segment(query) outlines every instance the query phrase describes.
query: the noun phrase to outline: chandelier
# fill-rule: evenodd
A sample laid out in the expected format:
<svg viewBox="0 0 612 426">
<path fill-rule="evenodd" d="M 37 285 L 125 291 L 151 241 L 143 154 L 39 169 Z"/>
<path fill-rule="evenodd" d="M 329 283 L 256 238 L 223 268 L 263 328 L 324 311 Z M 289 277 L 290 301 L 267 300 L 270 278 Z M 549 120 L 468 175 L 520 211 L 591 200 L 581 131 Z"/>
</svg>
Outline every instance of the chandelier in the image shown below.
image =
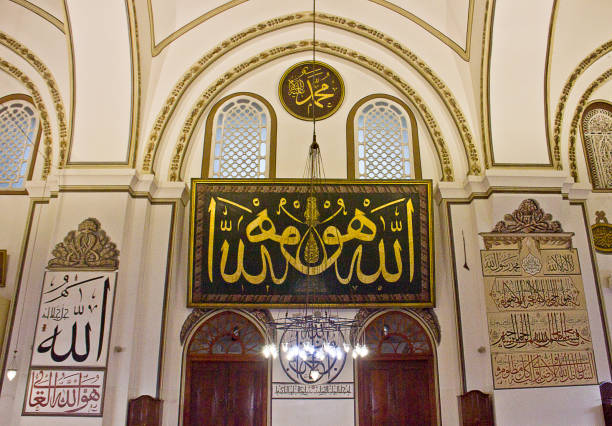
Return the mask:
<svg viewBox="0 0 612 426">
<path fill-rule="evenodd" d="M 350 341 L 350 336 L 359 336 L 354 331 L 360 326 L 356 319 L 342 317 L 337 310 L 326 308 L 313 308 L 309 303 L 309 296 L 318 286 L 315 268 L 308 266 L 305 282 L 306 302 L 302 308 L 290 313 L 289 309 L 282 315 L 268 322 L 267 327 L 268 342 L 263 348 L 263 356 L 275 359 L 280 355 L 281 363 L 285 372 L 294 381 L 309 384 L 332 381 L 341 372 L 347 357 L 357 358 L 366 356 L 369 352 L 364 342 Z M 319 224 L 319 217 L 316 194 L 325 180 L 320 149 L 316 139 L 316 111 L 313 104 L 312 113 L 313 134 L 303 177 L 308 181 L 308 191 L 305 215 L 308 232 L 314 232 Z M 315 70 L 315 47 L 316 43 L 315 32 L 316 0 L 313 0 L 313 12 L 312 69 Z M 278 332 L 281 337 L 277 345 L 274 337 Z"/>
</svg>

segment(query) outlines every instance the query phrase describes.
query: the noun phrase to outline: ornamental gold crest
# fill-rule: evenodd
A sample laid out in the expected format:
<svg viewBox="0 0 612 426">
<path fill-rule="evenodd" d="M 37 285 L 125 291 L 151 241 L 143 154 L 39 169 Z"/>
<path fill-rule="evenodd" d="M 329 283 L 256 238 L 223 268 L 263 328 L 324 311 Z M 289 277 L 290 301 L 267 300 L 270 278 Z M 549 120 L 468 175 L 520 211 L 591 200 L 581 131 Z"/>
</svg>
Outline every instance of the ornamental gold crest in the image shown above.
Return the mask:
<svg viewBox="0 0 612 426">
<path fill-rule="evenodd" d="M 313 114 L 316 120 L 322 120 L 334 114 L 341 105 L 344 97 L 344 83 L 339 73 L 332 67 L 324 63 L 316 61 L 304 61 L 294 65 L 287 70 L 282 77 L 279 84 L 279 98 L 284 108 L 295 117 L 302 120 L 313 120 Z"/>
</svg>

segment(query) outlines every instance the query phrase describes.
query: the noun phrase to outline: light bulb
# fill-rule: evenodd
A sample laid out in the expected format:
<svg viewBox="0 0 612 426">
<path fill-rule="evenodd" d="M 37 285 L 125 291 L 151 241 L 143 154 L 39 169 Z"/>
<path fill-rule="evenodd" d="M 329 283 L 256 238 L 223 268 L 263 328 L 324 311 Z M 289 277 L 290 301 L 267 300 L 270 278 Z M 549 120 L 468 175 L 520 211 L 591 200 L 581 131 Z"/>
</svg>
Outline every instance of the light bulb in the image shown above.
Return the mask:
<svg viewBox="0 0 612 426">
<path fill-rule="evenodd" d="M 315 380 L 315 381 L 319 379 L 320 377 L 320 373 L 316 370 L 311 370 L 310 375 L 311 379 Z"/>
<path fill-rule="evenodd" d="M 286 355 L 286 358 L 290 361 L 294 359 L 298 354 L 299 353 L 299 349 L 295 346 L 292 346 L 291 349 L 289 349 Z"/>
<path fill-rule="evenodd" d="M 17 373 L 18 372 L 14 369 L 8 369 L 6 374 L 9 381 L 11 381 L 16 377 Z"/>
<path fill-rule="evenodd" d="M 363 357 L 367 356 L 369 352 L 369 351 L 366 345 L 363 345 L 361 349 L 361 351 L 360 356 Z"/>
<path fill-rule="evenodd" d="M 319 350 L 317 350 L 315 354 L 315 358 L 320 361 L 324 359 L 325 357 L 323 351 Z"/>
<path fill-rule="evenodd" d="M 306 352 L 310 354 L 314 353 L 315 349 L 311 343 L 309 342 L 305 342 L 303 346 L 303 348 Z"/>
<path fill-rule="evenodd" d="M 326 341 L 323 345 L 323 350 L 324 348 L 325 353 L 330 354 L 334 353 L 335 352 L 334 348 L 328 343 Z"/>
<path fill-rule="evenodd" d="M 275 345 L 270 345 L 270 352 L 272 356 L 273 359 L 276 359 L 278 356 L 278 350 Z"/>
<path fill-rule="evenodd" d="M 343 347 L 345 352 L 347 353 L 349 352 L 351 348 L 349 344 L 347 343 L 343 343 Z"/>
<path fill-rule="evenodd" d="M 265 358 L 269 358 L 271 354 L 270 350 L 269 345 L 264 345 L 263 350 L 263 354 Z"/>
<path fill-rule="evenodd" d="M 284 353 L 286 353 L 288 350 L 288 344 L 287 342 L 283 342 L 281 345 L 281 348 Z"/>
<path fill-rule="evenodd" d="M 307 358 L 307 353 L 303 350 L 299 350 L 298 355 L 301 359 L 305 361 Z"/>
<path fill-rule="evenodd" d="M 344 355 L 343 351 L 339 348 L 336 348 L 335 355 L 334 353 L 335 357 L 339 360 L 343 360 L 342 359 Z"/>
</svg>

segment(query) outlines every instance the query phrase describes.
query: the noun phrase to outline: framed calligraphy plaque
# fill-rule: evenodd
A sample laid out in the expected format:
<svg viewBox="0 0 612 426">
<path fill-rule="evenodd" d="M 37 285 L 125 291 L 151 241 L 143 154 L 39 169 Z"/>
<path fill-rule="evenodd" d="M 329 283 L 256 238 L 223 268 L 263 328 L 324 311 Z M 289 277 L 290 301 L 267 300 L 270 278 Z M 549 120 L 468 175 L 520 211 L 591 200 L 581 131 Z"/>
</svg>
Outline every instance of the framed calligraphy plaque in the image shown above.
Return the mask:
<svg viewBox="0 0 612 426">
<path fill-rule="evenodd" d="M 310 194 L 308 181 L 253 181 L 192 179 L 190 229 L 190 251 L 188 307 L 240 306 L 262 307 L 285 306 L 300 306 L 307 302 L 315 306 L 434 306 L 432 211 L 431 204 L 432 181 L 327 181 Z"/>
<path fill-rule="evenodd" d="M 302 120 L 313 120 L 313 114 L 316 120 L 322 120 L 334 114 L 341 105 L 344 97 L 344 83 L 339 73 L 333 67 L 321 62 L 305 61 L 294 65 L 287 70 L 282 77 L 279 84 L 279 98 L 284 108 L 295 117 Z"/>
<path fill-rule="evenodd" d="M 32 368 L 29 373 L 25 400 L 24 398 L 23 415 L 64 416 L 87 416 L 98 417 L 102 416 L 104 396 L 105 369 L 70 369 Z"/>
<path fill-rule="evenodd" d="M 31 364 L 37 366 L 105 367 L 109 345 L 116 277 L 116 272 L 104 271 L 47 271 L 45 275 L 40 303 Z"/>
</svg>

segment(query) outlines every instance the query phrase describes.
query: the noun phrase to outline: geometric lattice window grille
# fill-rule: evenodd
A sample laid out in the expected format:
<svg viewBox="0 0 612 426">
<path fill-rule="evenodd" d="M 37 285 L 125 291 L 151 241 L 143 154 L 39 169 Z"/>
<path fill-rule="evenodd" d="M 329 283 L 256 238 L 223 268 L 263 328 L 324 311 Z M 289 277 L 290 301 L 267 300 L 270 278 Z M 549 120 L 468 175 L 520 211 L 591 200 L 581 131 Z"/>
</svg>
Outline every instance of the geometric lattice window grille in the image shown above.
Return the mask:
<svg viewBox="0 0 612 426">
<path fill-rule="evenodd" d="M 39 121 L 35 108 L 25 95 L 11 95 L 0 99 L 0 190 L 19 190 L 24 188 L 25 181 L 31 176 L 31 164 L 36 153 L 36 149 L 39 136 Z"/>
<path fill-rule="evenodd" d="M 223 312 L 207 320 L 200 326 L 193 336 L 189 344 L 187 355 L 191 357 L 195 356 L 216 355 L 260 355 L 265 343 L 263 336 L 253 323 L 241 315 L 231 312 Z"/>
<path fill-rule="evenodd" d="M 386 98 L 377 98 L 360 107 L 355 116 L 354 128 L 355 128 L 354 138 L 356 161 L 357 166 L 356 177 L 360 179 L 408 179 L 414 177 L 413 168 L 411 163 L 412 153 L 412 130 L 407 115 L 401 106 Z"/>
<path fill-rule="evenodd" d="M 612 106 L 602 102 L 598 102 L 586 108 L 582 120 L 583 140 L 593 188 L 598 189 L 612 189 Z"/>
<path fill-rule="evenodd" d="M 247 96 L 238 96 L 230 99 L 218 109 L 214 121 L 214 127 L 212 135 L 212 160 L 211 177 L 218 178 L 264 178 L 269 176 L 270 160 L 270 115 L 265 107 L 254 98 Z"/>
<path fill-rule="evenodd" d="M 431 356 L 433 353 L 431 341 L 423 327 L 413 318 L 405 314 L 398 312 L 388 312 L 376 318 L 369 324 L 364 332 L 365 343 L 372 354 L 380 356 L 406 355 L 415 356 Z"/>
</svg>

